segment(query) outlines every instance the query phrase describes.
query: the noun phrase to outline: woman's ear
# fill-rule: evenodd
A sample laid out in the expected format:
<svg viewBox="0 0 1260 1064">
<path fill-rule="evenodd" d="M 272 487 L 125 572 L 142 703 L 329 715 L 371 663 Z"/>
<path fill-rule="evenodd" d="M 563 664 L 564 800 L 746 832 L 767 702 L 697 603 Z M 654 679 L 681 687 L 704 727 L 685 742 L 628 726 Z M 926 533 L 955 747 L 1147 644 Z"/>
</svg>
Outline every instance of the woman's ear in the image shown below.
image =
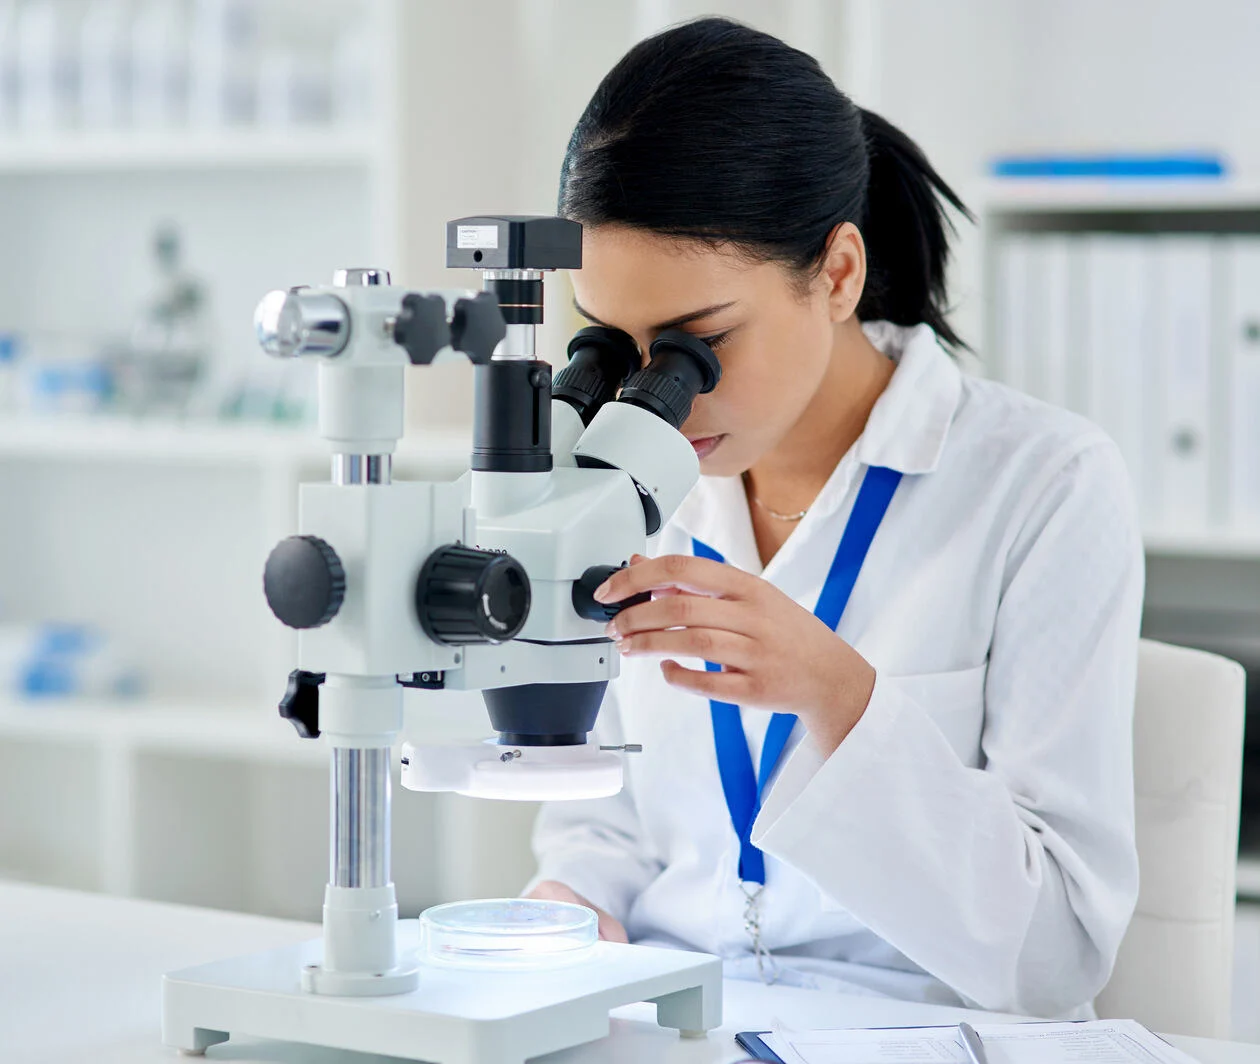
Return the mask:
<svg viewBox="0 0 1260 1064">
<path fill-rule="evenodd" d="M 825 281 L 831 320 L 836 323 L 847 321 L 855 312 L 863 291 L 866 275 L 866 255 L 864 241 L 858 228 L 852 222 L 845 222 L 834 227 L 828 239 L 821 274 Z"/>
</svg>

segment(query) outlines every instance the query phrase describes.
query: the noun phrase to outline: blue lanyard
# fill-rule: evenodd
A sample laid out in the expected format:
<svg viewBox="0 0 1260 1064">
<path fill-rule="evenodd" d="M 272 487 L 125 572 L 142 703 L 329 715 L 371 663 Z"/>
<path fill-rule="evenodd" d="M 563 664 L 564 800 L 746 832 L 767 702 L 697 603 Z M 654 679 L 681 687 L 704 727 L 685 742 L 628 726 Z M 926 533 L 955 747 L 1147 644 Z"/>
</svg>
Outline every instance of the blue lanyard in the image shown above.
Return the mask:
<svg viewBox="0 0 1260 1064">
<path fill-rule="evenodd" d="M 740 844 L 739 874 L 742 881 L 765 885 L 765 862 L 763 853 L 751 843 L 751 828 L 761 807 L 765 788 L 797 721 L 795 714 L 773 713 L 767 729 L 760 760 L 759 773 L 755 775 L 738 705 L 710 700 L 710 709 L 720 778 L 730 818 Z M 813 614 L 834 630 L 838 625 L 871 544 L 903 474 L 889 468 L 872 466 L 867 470 Z M 725 559 L 716 551 L 693 538 L 693 554 L 723 563 Z M 707 671 L 720 671 L 721 665 L 706 661 Z"/>
</svg>

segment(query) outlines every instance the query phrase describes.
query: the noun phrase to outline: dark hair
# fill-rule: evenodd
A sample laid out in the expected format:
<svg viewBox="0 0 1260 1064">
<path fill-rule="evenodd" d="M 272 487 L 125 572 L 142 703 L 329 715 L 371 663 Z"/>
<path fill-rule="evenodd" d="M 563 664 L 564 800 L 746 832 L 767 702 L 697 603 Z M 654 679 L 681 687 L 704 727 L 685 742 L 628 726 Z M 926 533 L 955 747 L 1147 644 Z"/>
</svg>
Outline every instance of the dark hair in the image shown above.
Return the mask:
<svg viewBox="0 0 1260 1064">
<path fill-rule="evenodd" d="M 949 345 L 965 346 L 946 321 L 947 218 L 942 199 L 972 217 L 912 140 L 881 117 L 858 107 L 836 87 L 814 58 L 765 33 L 725 18 L 704 18 L 671 28 L 634 46 L 602 80 L 573 131 L 561 170 L 559 213 L 590 225 L 611 223 L 734 246 L 762 261 L 776 261 L 811 277 L 821 264 L 829 235 L 838 224 L 851 220 L 863 234 L 868 258 L 867 281 L 857 309 L 858 320 L 885 319 L 903 325 L 926 323 Z"/>
</svg>

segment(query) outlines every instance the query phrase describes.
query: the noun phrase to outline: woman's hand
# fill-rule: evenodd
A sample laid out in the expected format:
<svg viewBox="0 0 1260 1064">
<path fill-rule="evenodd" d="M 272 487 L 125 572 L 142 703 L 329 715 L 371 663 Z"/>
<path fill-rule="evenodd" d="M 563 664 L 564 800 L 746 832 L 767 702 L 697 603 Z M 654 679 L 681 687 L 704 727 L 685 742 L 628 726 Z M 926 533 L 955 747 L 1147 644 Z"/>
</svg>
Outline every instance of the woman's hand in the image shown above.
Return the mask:
<svg viewBox="0 0 1260 1064">
<path fill-rule="evenodd" d="M 596 906 L 564 884 L 556 881 L 541 881 L 526 897 L 534 899 L 562 902 L 580 905 L 592 910 L 596 913 L 598 920 L 598 932 L 600 940 L 624 943 L 628 943 L 628 936 L 622 924 L 609 914 Z"/>
<path fill-rule="evenodd" d="M 615 573 L 594 593 L 598 601 L 615 602 L 650 590 L 654 600 L 622 610 L 606 628 L 623 655 L 664 655 L 661 667 L 668 684 L 720 701 L 797 714 L 825 757 L 831 754 L 858 721 L 868 704 L 876 677 L 872 666 L 821 621 L 767 581 L 725 563 L 684 555 L 669 555 L 651 559 L 636 555 L 628 568 Z M 696 657 L 724 666 L 720 673 L 684 668 L 672 657 Z"/>
</svg>

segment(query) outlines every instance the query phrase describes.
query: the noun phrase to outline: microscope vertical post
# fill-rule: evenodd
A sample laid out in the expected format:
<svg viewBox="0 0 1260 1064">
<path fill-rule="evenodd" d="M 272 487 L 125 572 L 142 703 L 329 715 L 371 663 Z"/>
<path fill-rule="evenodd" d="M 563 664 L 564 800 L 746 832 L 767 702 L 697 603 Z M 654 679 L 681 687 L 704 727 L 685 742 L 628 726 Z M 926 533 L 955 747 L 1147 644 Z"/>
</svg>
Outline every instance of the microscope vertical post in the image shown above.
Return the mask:
<svg viewBox="0 0 1260 1064">
<path fill-rule="evenodd" d="M 391 762 L 390 747 L 355 748 L 337 745 L 331 750 L 330 825 L 330 884 L 342 888 L 378 888 L 390 883 Z M 332 455 L 331 480 L 338 486 L 368 485 L 389 485 L 392 473 L 391 455 L 358 455 L 339 453 Z"/>
<path fill-rule="evenodd" d="M 370 996 L 408 992 L 418 984 L 418 971 L 412 961 L 399 965 L 396 935 L 398 912 L 390 859 L 392 743 L 402 727 L 402 696 L 395 676 L 368 676 L 328 673 L 320 697 L 320 729 L 330 749 L 329 829 L 329 881 L 325 891 L 323 963 L 302 970 L 302 986 L 311 993 Z M 403 431 L 401 366 L 359 365 L 352 359 L 342 364 L 325 360 L 320 363 L 320 433 L 333 442 L 330 480 L 336 486 L 354 492 L 388 489 L 392 479 L 392 451 Z M 334 288 L 389 285 L 388 273 L 376 270 L 350 270 L 337 272 Z"/>
</svg>

